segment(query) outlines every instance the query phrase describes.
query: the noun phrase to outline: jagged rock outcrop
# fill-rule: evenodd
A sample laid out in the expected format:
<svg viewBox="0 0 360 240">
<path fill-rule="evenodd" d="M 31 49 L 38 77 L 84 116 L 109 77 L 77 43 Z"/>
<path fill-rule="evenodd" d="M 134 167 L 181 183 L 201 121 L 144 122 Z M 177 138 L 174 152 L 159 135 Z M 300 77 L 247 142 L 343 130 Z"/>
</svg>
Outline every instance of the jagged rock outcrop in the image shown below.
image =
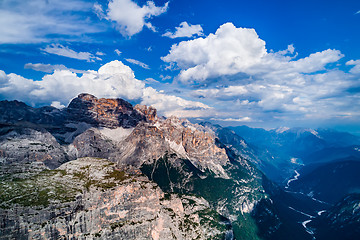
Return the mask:
<svg viewBox="0 0 360 240">
<path fill-rule="evenodd" d="M 88 94 L 79 94 L 78 97 L 72 100 L 66 110 L 68 112 L 70 120 L 78 122 L 84 122 L 95 126 L 113 128 L 119 127 L 123 127 L 127 128 L 136 126 L 140 121 L 144 121 L 146 119 L 144 115 L 141 114 L 133 108 L 131 104 L 121 99 L 109 99 L 101 98 L 99 99 L 92 95 Z"/>
<path fill-rule="evenodd" d="M 155 122 L 142 122 L 133 128 L 125 128 L 119 127 L 114 129 L 104 128 L 90 128 L 74 139 L 72 145 L 77 149 L 78 153 L 77 157 L 91 156 L 96 157 L 104 157 L 118 163 L 119 166 L 124 166 L 131 165 L 139 168 L 144 162 L 152 162 L 161 157 L 167 152 L 173 152 L 186 159 L 188 159 L 198 168 L 202 171 L 208 170 L 222 177 L 228 177 L 222 167 L 230 163 L 225 150 L 216 146 L 216 136 L 212 131 L 201 126 L 192 124 L 186 120 L 182 120 L 175 117 L 165 119 L 158 118 Z"/>
<path fill-rule="evenodd" d="M 157 110 L 154 108 L 150 106 L 140 105 L 139 104 L 134 107 L 134 108 L 139 111 L 142 115 L 144 115 L 147 121 L 150 122 L 155 122 L 157 119 Z"/>
<path fill-rule="evenodd" d="M 136 126 L 128 136 L 124 140 L 117 143 L 118 152 L 109 158 L 116 159 L 119 165 L 132 165 L 139 167 L 145 162 L 152 161 L 157 159 L 164 155 L 165 152 L 174 152 L 180 156 L 189 160 L 202 171 L 209 170 L 220 176 L 226 177 L 226 174 L 222 166 L 229 163 L 225 150 L 216 146 L 215 141 L 215 135 L 207 131 L 199 126 L 190 128 L 183 125 L 184 121 L 174 117 L 165 120 L 160 119 L 153 124 L 149 123 L 142 123 Z"/>
</svg>

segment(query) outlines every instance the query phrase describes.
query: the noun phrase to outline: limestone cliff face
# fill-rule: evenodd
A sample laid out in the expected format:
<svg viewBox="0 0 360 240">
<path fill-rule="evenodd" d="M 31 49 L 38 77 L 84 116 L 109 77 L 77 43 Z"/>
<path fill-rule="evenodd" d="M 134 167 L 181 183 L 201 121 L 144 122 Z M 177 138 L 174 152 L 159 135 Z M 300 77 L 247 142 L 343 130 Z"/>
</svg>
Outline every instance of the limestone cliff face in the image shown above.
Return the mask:
<svg viewBox="0 0 360 240">
<path fill-rule="evenodd" d="M 154 183 L 149 181 L 146 177 L 138 175 L 129 175 L 122 171 L 116 170 L 114 164 L 104 159 L 82 158 L 65 164 L 55 170 L 29 178 L 25 177 L 21 183 L 7 179 L 2 186 L 3 190 L 8 190 L 23 186 L 31 188 L 30 185 L 41 187 L 42 191 L 35 188 L 35 192 L 29 192 L 28 198 L 40 198 L 36 195 L 42 194 L 41 199 L 30 201 L 15 201 L 16 197 L 22 197 L 18 191 L 9 193 L 5 196 L 1 194 L 2 200 L 0 214 L 2 220 L 0 224 L 0 239 L 14 238 L 19 239 L 56 239 L 60 238 L 73 239 L 152 239 L 156 240 L 165 239 L 205 239 L 220 236 L 226 232 L 225 225 L 216 219 L 219 215 L 211 211 L 207 202 L 200 198 L 166 194 Z M 55 194 L 62 194 L 61 198 Z M 208 217 L 214 219 L 209 221 Z"/>
<path fill-rule="evenodd" d="M 26 164 L 37 163 L 52 169 L 58 167 L 61 163 L 66 162 L 68 158 L 65 151 L 50 133 L 43 129 L 22 128 L 16 127 L 4 127 L 0 129 L 6 134 L 0 135 L 0 161 L 4 165 L 14 167 L 7 168 L 10 170 L 15 170 L 14 165 L 20 165 L 25 168 Z"/>
<path fill-rule="evenodd" d="M 81 94 L 73 99 L 67 108 L 61 109 L 57 109 L 53 107 L 47 107 L 35 108 L 28 106 L 24 103 L 17 101 L 0 101 L 0 126 L 16 125 L 17 126 L 37 128 L 43 128 L 50 132 L 60 143 L 71 143 L 75 137 L 91 127 L 104 127 L 113 129 L 118 127 L 129 128 L 134 127 L 140 122 L 151 122 L 156 120 L 156 109 L 149 107 L 139 105 L 135 108 L 129 103 L 121 99 L 112 99 L 98 98 L 89 94 Z"/>
<path fill-rule="evenodd" d="M 229 160 L 224 149 L 218 147 L 215 142 L 216 137 L 213 131 L 196 124 L 191 124 L 188 120 L 171 117 L 158 124 L 158 128 L 163 132 L 172 150 L 176 152 L 184 155 L 196 166 L 203 170 L 207 169 L 212 171 L 224 177 L 227 175 L 223 171 L 222 167 L 229 164 Z"/>
</svg>

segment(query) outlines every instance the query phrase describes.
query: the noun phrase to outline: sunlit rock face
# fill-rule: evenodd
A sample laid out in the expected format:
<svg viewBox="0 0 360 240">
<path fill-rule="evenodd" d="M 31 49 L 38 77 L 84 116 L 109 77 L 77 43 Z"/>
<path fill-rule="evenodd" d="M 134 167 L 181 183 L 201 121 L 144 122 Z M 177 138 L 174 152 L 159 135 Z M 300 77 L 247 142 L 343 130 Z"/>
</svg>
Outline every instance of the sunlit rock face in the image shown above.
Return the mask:
<svg viewBox="0 0 360 240">
<path fill-rule="evenodd" d="M 134 107 L 134 108 L 139 111 L 142 115 L 144 115 L 147 121 L 150 122 L 155 122 L 157 119 L 157 110 L 154 108 L 150 106 L 140 105 L 139 104 Z"/>
</svg>

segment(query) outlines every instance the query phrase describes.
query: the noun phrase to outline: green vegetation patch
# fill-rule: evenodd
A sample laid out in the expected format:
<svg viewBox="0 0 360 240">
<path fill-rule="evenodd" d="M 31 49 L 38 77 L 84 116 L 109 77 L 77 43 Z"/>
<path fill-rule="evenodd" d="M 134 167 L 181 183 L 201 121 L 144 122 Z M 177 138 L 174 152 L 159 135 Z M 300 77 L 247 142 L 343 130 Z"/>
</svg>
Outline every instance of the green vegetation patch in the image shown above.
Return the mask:
<svg viewBox="0 0 360 240">
<path fill-rule="evenodd" d="M 200 224 L 203 225 L 207 225 L 213 228 L 217 229 L 222 232 L 228 230 L 226 224 L 224 222 L 228 220 L 219 214 L 219 213 L 212 209 L 203 209 L 205 210 L 198 211 L 198 213 L 200 220 Z"/>
<path fill-rule="evenodd" d="M 114 169 L 112 171 L 108 172 L 108 173 L 104 178 L 104 180 L 96 183 L 95 186 L 99 188 L 106 189 L 108 189 L 113 188 L 117 186 L 123 181 L 129 178 L 130 177 L 126 175 L 125 171 L 121 171 Z"/>
<path fill-rule="evenodd" d="M 68 184 L 64 184 L 63 177 L 67 174 L 65 170 L 45 170 L 36 175 L 22 178 L 15 177 L 13 178 L 9 177 L 5 180 L 0 182 L 0 208 L 10 208 L 14 203 L 22 206 L 47 206 L 51 203 L 59 203 L 73 201 L 76 195 L 79 191 L 79 189 L 73 187 Z"/>
<path fill-rule="evenodd" d="M 109 172 L 108 175 L 105 176 L 105 179 L 113 179 L 115 181 L 123 181 L 128 178 L 126 175 L 125 171 L 121 171 L 114 169 L 112 170 L 114 171 Z"/>
<path fill-rule="evenodd" d="M 45 207 L 53 203 L 63 203 L 75 200 L 77 194 L 90 190 L 93 186 L 104 190 L 116 187 L 129 177 L 124 171 L 120 171 L 114 168 L 114 163 L 108 161 L 103 159 L 88 159 L 84 160 L 80 159 L 75 161 L 88 161 L 90 163 L 79 167 L 74 171 L 61 169 L 51 170 L 44 170 L 36 174 L 31 175 L 24 173 L 9 174 L 1 178 L 0 185 L 0 208 L 11 208 L 12 205 L 17 204 L 23 206 L 38 206 Z M 73 162 L 74 166 L 76 167 L 77 162 Z"/>
<path fill-rule="evenodd" d="M 123 227 L 125 225 L 134 225 L 143 224 L 143 221 L 137 221 L 139 222 L 131 221 L 118 221 L 120 222 L 115 222 L 110 224 L 110 227 L 113 232 L 115 229 Z M 153 218 L 151 221 L 154 220 Z"/>
<path fill-rule="evenodd" d="M 251 215 L 246 213 L 242 215 L 239 215 L 237 221 L 236 221 L 232 223 L 234 234 L 236 237 L 236 239 L 243 240 L 261 240 L 262 238 L 258 236 L 259 230 L 254 219 L 250 216 Z"/>
<path fill-rule="evenodd" d="M 104 190 L 113 188 L 117 186 L 130 177 L 123 171 L 119 170 L 115 168 L 115 164 L 107 160 L 98 158 L 93 158 L 91 159 L 96 162 L 93 164 L 89 163 L 88 165 L 82 166 L 75 172 L 72 173 L 73 177 L 81 182 L 85 190 L 89 191 L 91 187 L 95 187 Z M 91 177 L 94 173 L 100 176 L 96 177 Z"/>
</svg>

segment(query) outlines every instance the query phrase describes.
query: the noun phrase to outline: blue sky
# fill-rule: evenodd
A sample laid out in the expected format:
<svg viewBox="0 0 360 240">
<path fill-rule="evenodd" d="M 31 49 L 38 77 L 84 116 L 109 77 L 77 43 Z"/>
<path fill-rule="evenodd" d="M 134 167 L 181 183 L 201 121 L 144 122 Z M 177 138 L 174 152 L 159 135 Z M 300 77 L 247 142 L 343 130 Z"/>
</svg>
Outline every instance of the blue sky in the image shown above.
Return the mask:
<svg viewBox="0 0 360 240">
<path fill-rule="evenodd" d="M 182 0 L 162 1 L 104 0 L 94 1 L 72 0 L 35 0 L 31 1 L 3 0 L 0 5 L 0 99 L 19 99 L 33 106 L 50 105 L 61 107 L 66 106 L 72 98 L 81 92 L 88 92 L 100 97 L 121 97 L 131 102 L 155 106 L 165 116 L 175 115 L 190 118 L 196 121 L 209 120 L 225 125 L 247 125 L 263 127 L 296 126 L 323 127 L 334 127 L 355 132 L 360 130 L 360 35 L 360 1 L 337 1 L 259 1 L 192 1 Z"/>
</svg>

